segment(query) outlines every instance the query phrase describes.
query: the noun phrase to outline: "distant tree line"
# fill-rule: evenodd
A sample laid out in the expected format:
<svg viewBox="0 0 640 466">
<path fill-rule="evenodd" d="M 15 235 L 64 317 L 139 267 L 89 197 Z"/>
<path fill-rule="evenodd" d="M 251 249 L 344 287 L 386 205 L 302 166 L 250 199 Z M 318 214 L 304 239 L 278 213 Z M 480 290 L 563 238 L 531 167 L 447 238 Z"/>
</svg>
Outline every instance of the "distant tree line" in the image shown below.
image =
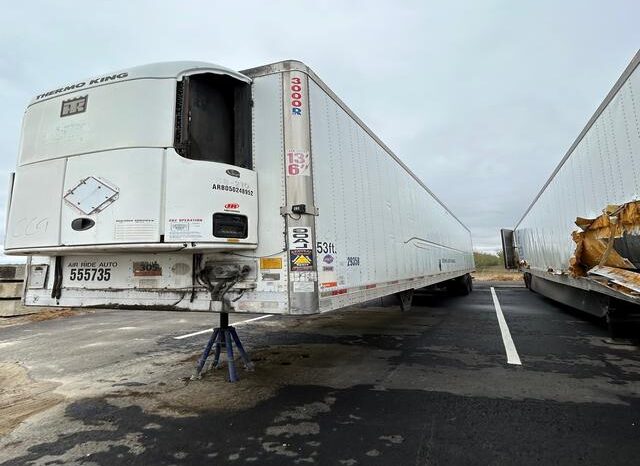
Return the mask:
<svg viewBox="0 0 640 466">
<path fill-rule="evenodd" d="M 475 264 L 477 268 L 485 267 L 504 266 L 502 250 L 494 254 L 490 253 L 486 253 L 475 251 L 474 256 Z"/>
</svg>

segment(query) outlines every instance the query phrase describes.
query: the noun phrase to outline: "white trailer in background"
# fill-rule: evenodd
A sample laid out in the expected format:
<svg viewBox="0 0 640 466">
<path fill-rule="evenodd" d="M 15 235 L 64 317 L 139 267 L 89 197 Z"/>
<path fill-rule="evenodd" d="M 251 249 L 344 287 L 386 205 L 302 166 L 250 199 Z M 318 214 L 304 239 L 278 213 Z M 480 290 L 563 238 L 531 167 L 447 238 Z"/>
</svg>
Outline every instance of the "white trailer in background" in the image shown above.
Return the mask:
<svg viewBox="0 0 640 466">
<path fill-rule="evenodd" d="M 238 72 L 207 63 L 181 62 L 152 64 L 80 81 L 38 95 L 26 109 L 17 171 L 12 181 L 4 253 L 30 256 L 23 302 L 28 306 L 119 307 L 283 314 L 312 314 L 448 281 L 461 292 L 468 291 L 473 262 L 470 232 L 426 187 L 308 67 L 298 61 L 287 61 Z"/>
<path fill-rule="evenodd" d="M 513 230 L 502 230 L 505 265 L 509 268 L 520 267 L 524 272 L 526 285 L 531 289 L 563 303 L 601 317 L 607 317 L 612 332 L 623 330 L 631 320 L 637 320 L 640 300 L 640 90 L 639 51 L 592 117 Z"/>
</svg>

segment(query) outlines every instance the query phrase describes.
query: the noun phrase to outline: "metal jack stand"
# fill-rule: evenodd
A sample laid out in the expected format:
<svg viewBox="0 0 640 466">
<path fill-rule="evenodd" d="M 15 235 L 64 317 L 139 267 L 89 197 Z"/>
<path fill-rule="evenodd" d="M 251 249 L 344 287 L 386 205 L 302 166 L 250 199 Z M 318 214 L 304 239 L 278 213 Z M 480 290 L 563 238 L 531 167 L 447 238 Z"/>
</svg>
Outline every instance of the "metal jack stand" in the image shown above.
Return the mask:
<svg viewBox="0 0 640 466">
<path fill-rule="evenodd" d="M 222 346 L 226 347 L 228 369 L 229 373 L 229 381 L 233 383 L 238 381 L 239 377 L 237 376 L 232 343 L 236 345 L 244 364 L 246 370 L 253 370 L 254 366 L 249 357 L 245 351 L 234 327 L 229 326 L 229 314 L 224 312 L 220 314 L 220 326 L 214 329 L 213 333 L 206 346 L 202 355 L 197 364 L 196 373 L 192 378 L 201 378 L 206 361 L 209 356 L 214 345 L 215 345 L 214 360 L 211 367 L 215 369 L 220 368 L 220 355 Z"/>
</svg>

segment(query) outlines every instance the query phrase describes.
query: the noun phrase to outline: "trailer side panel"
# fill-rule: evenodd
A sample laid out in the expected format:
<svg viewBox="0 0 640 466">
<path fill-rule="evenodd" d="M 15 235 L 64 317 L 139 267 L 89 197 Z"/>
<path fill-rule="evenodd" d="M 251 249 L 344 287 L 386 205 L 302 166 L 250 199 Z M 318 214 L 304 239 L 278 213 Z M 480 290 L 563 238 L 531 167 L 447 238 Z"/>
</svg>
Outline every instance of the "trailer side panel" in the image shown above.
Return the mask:
<svg viewBox="0 0 640 466">
<path fill-rule="evenodd" d="M 600 317 L 606 315 L 612 332 L 619 323 L 633 320 L 638 313 L 640 299 L 637 292 L 640 281 L 640 149 L 640 51 L 633 59 L 577 138 L 514 229 L 515 249 L 521 269 L 525 272 L 525 284 L 533 290 L 559 301 Z M 509 252 L 505 246 L 505 255 Z"/>
<path fill-rule="evenodd" d="M 596 218 L 609 205 L 618 205 L 640 199 L 640 73 L 636 66 L 620 88 L 581 135 L 538 197 L 516 227 L 515 234 L 520 260 L 524 260 L 531 268 L 545 271 L 552 269 L 557 272 L 565 272 L 576 247 L 570 234 L 578 229 L 575 223 L 577 218 Z"/>
<path fill-rule="evenodd" d="M 354 118 L 314 81 L 310 79 L 311 132 L 314 190 L 320 214 L 316 217 L 316 241 L 321 309 L 331 309 L 411 288 L 418 288 L 463 275 L 473 269 L 472 245 L 469 231 L 429 192 Z"/>
</svg>

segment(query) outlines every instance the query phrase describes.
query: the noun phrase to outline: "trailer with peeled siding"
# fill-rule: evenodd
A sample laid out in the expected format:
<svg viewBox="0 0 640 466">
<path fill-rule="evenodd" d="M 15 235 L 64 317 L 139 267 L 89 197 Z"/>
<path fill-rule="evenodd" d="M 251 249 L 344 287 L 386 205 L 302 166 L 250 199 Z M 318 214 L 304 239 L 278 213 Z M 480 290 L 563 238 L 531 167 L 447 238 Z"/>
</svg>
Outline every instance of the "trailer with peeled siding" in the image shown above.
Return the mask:
<svg viewBox="0 0 640 466">
<path fill-rule="evenodd" d="M 623 331 L 640 316 L 640 191 L 640 51 L 635 56 L 585 127 L 513 230 L 502 230 L 505 265 L 509 268 L 519 267 L 524 273 L 526 285 L 531 289 L 563 303 L 601 317 L 606 317 L 613 333 Z"/>
<path fill-rule="evenodd" d="M 281 314 L 312 314 L 398 293 L 408 305 L 412 290 L 440 283 L 462 294 L 470 292 L 470 273 L 474 268 L 470 232 L 452 213 L 305 64 L 295 61 L 286 61 L 238 72 L 203 62 L 175 62 L 146 65 L 75 82 L 37 95 L 25 112 L 17 170 L 11 181 L 4 253 L 29 256 L 24 299 L 26 306 L 111 307 Z"/>
</svg>

